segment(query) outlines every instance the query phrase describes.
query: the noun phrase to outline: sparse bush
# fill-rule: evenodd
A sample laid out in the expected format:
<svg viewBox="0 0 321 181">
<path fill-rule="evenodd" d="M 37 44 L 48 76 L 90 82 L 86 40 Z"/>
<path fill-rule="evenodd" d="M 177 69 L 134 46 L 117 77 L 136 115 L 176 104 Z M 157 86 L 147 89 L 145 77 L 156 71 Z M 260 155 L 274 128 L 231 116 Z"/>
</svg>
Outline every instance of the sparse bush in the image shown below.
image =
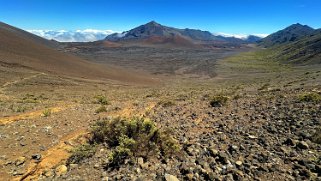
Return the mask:
<svg viewBox="0 0 321 181">
<path fill-rule="evenodd" d="M 12 103 L 8 108 L 9 109 L 14 112 L 15 111 L 14 106 Z"/>
<path fill-rule="evenodd" d="M 134 101 L 136 102 L 133 102 L 133 106 L 138 107 L 139 106 L 139 102 L 138 101 Z"/>
<path fill-rule="evenodd" d="M 316 102 L 316 103 L 321 101 L 321 95 L 317 93 L 313 92 L 309 93 L 306 93 L 299 96 L 299 100 L 305 102 Z"/>
<path fill-rule="evenodd" d="M 95 113 L 107 112 L 107 111 L 106 107 L 102 105 L 103 106 L 100 106 L 97 110 L 96 108 Z"/>
<path fill-rule="evenodd" d="M 47 117 L 51 115 L 52 111 L 51 113 L 51 109 L 45 109 L 42 113 L 43 117 Z"/>
<path fill-rule="evenodd" d="M 222 96 L 221 95 L 217 96 L 212 97 L 211 101 L 210 99 L 210 105 L 213 107 L 221 107 L 227 104 L 227 103 L 229 99 L 230 98 L 226 96 Z"/>
<path fill-rule="evenodd" d="M 312 137 L 312 141 L 318 144 L 321 144 L 321 127 L 318 127 L 316 131 Z"/>
<path fill-rule="evenodd" d="M 150 92 L 144 97 L 148 98 L 155 97 L 159 97 L 160 94 L 156 91 L 152 91 Z"/>
<path fill-rule="evenodd" d="M 20 106 L 17 107 L 16 112 L 24 112 L 28 109 L 25 107 L 20 105 Z"/>
<path fill-rule="evenodd" d="M 235 100 L 241 99 L 243 97 L 239 94 L 236 95 L 232 98 Z"/>
<path fill-rule="evenodd" d="M 132 159 L 138 157 L 143 157 L 147 158 L 154 155 L 160 154 L 166 157 L 171 155 L 175 153 L 179 150 L 179 146 L 176 140 L 171 137 L 168 132 L 162 130 L 156 127 L 156 125 L 151 121 L 147 119 L 142 118 L 138 118 L 126 119 L 117 118 L 110 120 L 102 120 L 97 122 L 92 128 L 92 142 L 97 143 L 105 143 L 113 150 L 109 156 L 109 162 L 108 166 L 114 167 L 118 167 L 119 165 L 124 163 L 125 159 Z"/>
<path fill-rule="evenodd" d="M 104 105 L 108 105 L 109 103 L 109 102 L 105 96 L 101 95 L 96 95 L 98 96 L 95 96 L 96 101 L 95 99 L 94 103 Z"/>
<path fill-rule="evenodd" d="M 176 104 L 172 101 L 168 100 L 162 100 L 158 102 L 158 105 L 161 105 L 163 107 L 168 107 L 173 106 Z"/>
<path fill-rule="evenodd" d="M 271 84 L 267 83 L 265 84 L 257 90 L 260 90 L 258 91 L 267 90 L 270 85 Z"/>
<path fill-rule="evenodd" d="M 33 94 L 27 94 L 22 98 L 23 99 L 17 102 L 22 103 L 38 103 L 42 101 L 40 100 L 46 100 L 49 99 L 43 96 L 45 95 L 41 94 L 40 96 L 37 96 Z"/>
<path fill-rule="evenodd" d="M 184 94 L 181 94 L 177 95 L 175 100 L 178 101 L 184 101 L 188 99 L 188 96 Z"/>
<path fill-rule="evenodd" d="M 88 158 L 92 157 L 95 153 L 96 149 L 95 145 L 86 144 L 78 147 L 73 150 L 72 153 L 71 157 L 68 158 L 67 163 L 68 164 L 75 164 L 79 163 L 83 160 L 87 158 Z"/>
</svg>

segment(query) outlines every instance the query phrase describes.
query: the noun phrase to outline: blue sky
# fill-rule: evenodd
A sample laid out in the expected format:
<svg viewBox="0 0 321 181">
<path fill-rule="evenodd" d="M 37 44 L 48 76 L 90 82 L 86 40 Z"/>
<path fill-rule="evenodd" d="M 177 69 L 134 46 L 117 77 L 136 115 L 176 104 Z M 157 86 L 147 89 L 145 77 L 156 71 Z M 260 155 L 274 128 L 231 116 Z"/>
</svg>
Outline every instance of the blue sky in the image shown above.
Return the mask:
<svg viewBox="0 0 321 181">
<path fill-rule="evenodd" d="M 244 34 L 252 34 L 256 33 L 269 34 L 296 22 L 309 25 L 315 28 L 321 28 L 321 0 L 213 0 L 108 0 L 19 0 L 0 0 L 0 21 L 16 26 L 23 29 L 49 29 L 53 30 L 100 29 L 108 29 L 116 31 L 124 31 L 153 20 L 165 25 L 181 28 L 193 28 L 211 31 L 212 32 L 220 32 Z"/>
</svg>

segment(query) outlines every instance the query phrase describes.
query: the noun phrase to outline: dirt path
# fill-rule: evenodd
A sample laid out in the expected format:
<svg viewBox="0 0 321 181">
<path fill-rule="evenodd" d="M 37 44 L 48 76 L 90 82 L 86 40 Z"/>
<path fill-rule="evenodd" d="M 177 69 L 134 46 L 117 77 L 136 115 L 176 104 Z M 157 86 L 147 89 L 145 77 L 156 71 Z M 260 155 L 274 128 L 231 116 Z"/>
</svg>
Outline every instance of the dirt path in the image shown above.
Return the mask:
<svg viewBox="0 0 321 181">
<path fill-rule="evenodd" d="M 56 167 L 60 164 L 64 164 L 70 156 L 72 149 L 78 145 L 83 144 L 86 140 L 88 134 L 88 130 L 78 130 L 71 133 L 62 139 L 60 141 L 57 145 L 49 149 L 44 155 L 42 159 L 39 163 L 34 162 L 29 165 L 26 174 L 19 178 L 13 180 L 37 180 L 38 177 L 43 174 L 47 171 Z M 133 108 L 132 103 L 126 103 L 126 107 L 121 110 L 115 111 L 107 114 L 110 116 L 113 117 L 130 117 L 134 116 L 143 117 L 148 112 L 152 110 L 156 105 L 156 103 L 152 102 L 146 105 L 145 107 L 138 109 Z"/>
<path fill-rule="evenodd" d="M 7 82 L 0 87 L 3 89 L 7 87 L 18 83 L 22 81 L 29 80 L 37 77 L 41 75 L 45 75 L 45 73 L 37 73 L 37 74 L 30 76 L 17 80 L 9 82 Z"/>
<path fill-rule="evenodd" d="M 6 98 L 10 98 L 10 96 L 9 96 L 5 93 L 5 89 L 10 86 L 26 80 L 29 80 L 37 77 L 41 75 L 45 75 L 45 73 L 37 73 L 37 74 L 23 78 L 18 80 L 7 82 L 0 87 L 0 97 Z"/>
<path fill-rule="evenodd" d="M 50 169 L 55 167 L 61 163 L 66 161 L 70 155 L 70 151 L 74 148 L 75 145 L 78 145 L 84 143 L 84 135 L 88 134 L 89 133 L 85 130 L 80 130 L 73 132 L 65 137 L 55 146 L 49 149 L 43 157 L 43 158 L 40 163 L 32 162 L 28 167 L 27 173 L 20 178 L 14 179 L 15 180 L 37 180 L 38 176 L 44 173 Z"/>
<path fill-rule="evenodd" d="M 50 113 L 50 114 L 59 112 L 71 107 L 72 106 L 61 105 L 59 106 L 53 107 L 45 109 L 25 113 L 13 116 L 6 117 L 2 118 L 0 118 L 0 126 L 3 125 L 9 124 L 16 121 L 23 120 L 28 120 L 43 116 L 45 111 L 49 111 Z"/>
</svg>

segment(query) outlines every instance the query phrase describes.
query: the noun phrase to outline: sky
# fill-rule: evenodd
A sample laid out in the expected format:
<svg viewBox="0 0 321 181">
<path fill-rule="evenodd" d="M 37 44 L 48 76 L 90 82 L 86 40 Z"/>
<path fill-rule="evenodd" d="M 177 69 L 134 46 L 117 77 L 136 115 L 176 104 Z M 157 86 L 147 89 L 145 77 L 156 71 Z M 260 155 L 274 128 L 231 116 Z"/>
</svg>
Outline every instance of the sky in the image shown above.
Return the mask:
<svg viewBox="0 0 321 181">
<path fill-rule="evenodd" d="M 206 30 L 215 33 L 220 32 L 230 34 L 269 34 L 295 23 L 306 24 L 314 28 L 321 28 L 321 0 L 5 0 L 0 0 L 0 21 L 27 30 L 72 30 L 72 31 L 89 29 L 96 30 L 111 30 L 115 32 L 125 31 L 153 20 L 161 24 L 173 27 L 182 28 L 192 28 Z"/>
</svg>

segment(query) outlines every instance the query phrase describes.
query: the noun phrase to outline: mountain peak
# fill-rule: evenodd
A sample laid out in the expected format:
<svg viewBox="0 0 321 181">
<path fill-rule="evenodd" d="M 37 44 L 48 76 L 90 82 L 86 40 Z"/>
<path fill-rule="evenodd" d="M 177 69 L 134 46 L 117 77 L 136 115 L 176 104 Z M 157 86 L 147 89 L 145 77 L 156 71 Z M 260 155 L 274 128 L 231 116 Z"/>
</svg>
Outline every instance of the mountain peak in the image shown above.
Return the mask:
<svg viewBox="0 0 321 181">
<path fill-rule="evenodd" d="M 190 43 L 188 44 L 201 43 L 207 43 L 213 41 L 225 42 L 229 42 L 236 43 L 234 42 L 242 43 L 244 40 L 233 38 L 229 38 L 218 36 L 216 36 L 209 32 L 195 29 L 190 29 L 188 28 L 184 29 L 180 29 L 162 25 L 154 21 L 150 21 L 150 22 L 132 29 L 121 34 L 113 34 L 106 37 L 105 40 L 112 41 L 134 41 L 155 42 L 160 43 L 158 42 L 171 43 L 184 42 L 184 45 Z"/>
<path fill-rule="evenodd" d="M 299 24 L 301 23 L 295 23 L 297 24 L 293 24 L 286 28 L 287 29 L 301 28 L 310 29 L 308 30 L 313 30 L 313 28 L 309 27 L 310 26 Z"/>
<path fill-rule="evenodd" d="M 160 26 L 162 26 L 160 24 L 153 20 L 154 21 L 151 21 L 144 25 Z"/>
<path fill-rule="evenodd" d="M 306 26 L 299 23 L 296 23 L 290 26 Z"/>
</svg>

